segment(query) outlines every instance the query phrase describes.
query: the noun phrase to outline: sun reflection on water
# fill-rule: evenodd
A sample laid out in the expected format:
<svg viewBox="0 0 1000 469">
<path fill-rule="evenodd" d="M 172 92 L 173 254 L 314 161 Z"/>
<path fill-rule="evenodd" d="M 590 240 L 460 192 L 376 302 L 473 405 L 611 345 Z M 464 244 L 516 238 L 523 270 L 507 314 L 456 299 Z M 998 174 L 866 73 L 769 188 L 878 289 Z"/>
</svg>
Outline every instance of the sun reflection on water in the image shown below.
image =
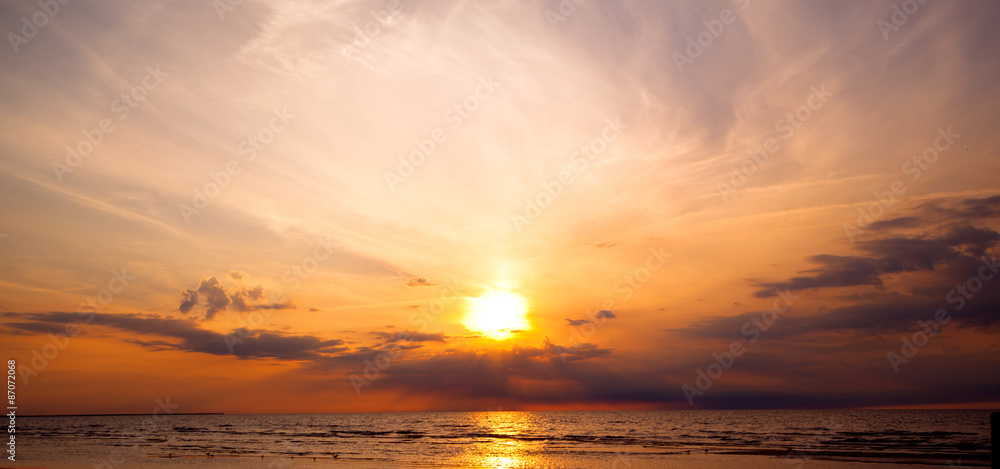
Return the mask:
<svg viewBox="0 0 1000 469">
<path fill-rule="evenodd" d="M 531 468 L 540 467 L 541 460 L 538 449 L 539 442 L 518 439 L 527 433 L 534 425 L 535 416 L 529 412 L 507 412 L 497 411 L 472 414 L 470 423 L 477 432 L 468 452 L 462 457 L 464 466 L 497 469 Z"/>
</svg>

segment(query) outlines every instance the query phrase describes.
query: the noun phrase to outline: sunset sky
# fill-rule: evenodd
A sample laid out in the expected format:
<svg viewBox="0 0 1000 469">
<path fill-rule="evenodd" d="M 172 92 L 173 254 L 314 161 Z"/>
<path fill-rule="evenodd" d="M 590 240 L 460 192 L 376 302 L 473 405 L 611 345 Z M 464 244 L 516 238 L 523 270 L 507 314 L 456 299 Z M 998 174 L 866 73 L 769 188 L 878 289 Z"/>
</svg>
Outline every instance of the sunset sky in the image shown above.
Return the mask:
<svg viewBox="0 0 1000 469">
<path fill-rule="evenodd" d="M 169 397 L 178 412 L 268 413 L 421 410 L 997 406 L 1000 401 L 1000 248 L 1000 5 L 993 2 L 596 1 L 236 0 L 1 2 L 0 29 L 8 40 L 0 53 L 0 350 L 18 362 L 20 414 L 148 412 L 155 400 Z"/>
</svg>

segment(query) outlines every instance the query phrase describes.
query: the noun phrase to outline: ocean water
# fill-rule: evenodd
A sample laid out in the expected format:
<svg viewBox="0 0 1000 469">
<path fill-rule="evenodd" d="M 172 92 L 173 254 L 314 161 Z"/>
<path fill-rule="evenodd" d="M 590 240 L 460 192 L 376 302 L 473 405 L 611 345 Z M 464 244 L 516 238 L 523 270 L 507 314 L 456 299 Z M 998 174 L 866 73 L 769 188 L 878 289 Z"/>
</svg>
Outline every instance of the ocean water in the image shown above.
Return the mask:
<svg viewBox="0 0 1000 469">
<path fill-rule="evenodd" d="M 968 410 L 841 411 L 714 411 L 482 412 L 331 414 L 23 417 L 18 419 L 16 464 L 5 460 L 1 467 L 152 467 L 467 467 L 506 468 L 784 467 L 789 468 L 988 466 L 990 455 L 989 411 Z"/>
</svg>

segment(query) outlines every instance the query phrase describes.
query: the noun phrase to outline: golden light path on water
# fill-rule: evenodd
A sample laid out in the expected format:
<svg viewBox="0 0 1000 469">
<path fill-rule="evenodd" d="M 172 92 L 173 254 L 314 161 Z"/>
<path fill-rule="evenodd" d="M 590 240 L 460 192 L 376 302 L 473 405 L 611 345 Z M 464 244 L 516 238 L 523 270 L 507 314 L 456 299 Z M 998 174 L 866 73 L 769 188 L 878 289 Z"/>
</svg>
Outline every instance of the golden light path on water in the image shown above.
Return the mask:
<svg viewBox="0 0 1000 469">
<path fill-rule="evenodd" d="M 535 443 L 512 439 L 504 437 L 516 436 L 527 432 L 534 424 L 535 417 L 530 412 L 507 412 L 497 411 L 474 414 L 472 426 L 494 436 L 486 437 L 478 437 L 468 452 L 463 456 L 462 464 L 471 467 L 478 467 L 496 469 L 505 469 L 543 467 L 543 458 L 537 455 L 544 453 L 532 450 Z"/>
</svg>

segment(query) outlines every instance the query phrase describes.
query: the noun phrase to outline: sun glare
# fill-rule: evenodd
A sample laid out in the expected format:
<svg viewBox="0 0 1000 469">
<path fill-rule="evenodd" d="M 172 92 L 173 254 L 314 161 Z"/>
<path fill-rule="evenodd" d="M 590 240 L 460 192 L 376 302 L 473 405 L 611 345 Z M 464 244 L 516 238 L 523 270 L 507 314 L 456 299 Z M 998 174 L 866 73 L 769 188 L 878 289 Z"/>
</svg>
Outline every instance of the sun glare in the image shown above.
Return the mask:
<svg viewBox="0 0 1000 469">
<path fill-rule="evenodd" d="M 527 311 L 527 300 L 518 294 L 508 291 L 491 290 L 478 297 L 471 299 L 469 310 L 463 321 L 463 325 L 469 329 L 483 334 L 488 337 L 498 340 L 506 339 L 512 336 L 514 331 L 531 329 L 525 316 Z"/>
</svg>

